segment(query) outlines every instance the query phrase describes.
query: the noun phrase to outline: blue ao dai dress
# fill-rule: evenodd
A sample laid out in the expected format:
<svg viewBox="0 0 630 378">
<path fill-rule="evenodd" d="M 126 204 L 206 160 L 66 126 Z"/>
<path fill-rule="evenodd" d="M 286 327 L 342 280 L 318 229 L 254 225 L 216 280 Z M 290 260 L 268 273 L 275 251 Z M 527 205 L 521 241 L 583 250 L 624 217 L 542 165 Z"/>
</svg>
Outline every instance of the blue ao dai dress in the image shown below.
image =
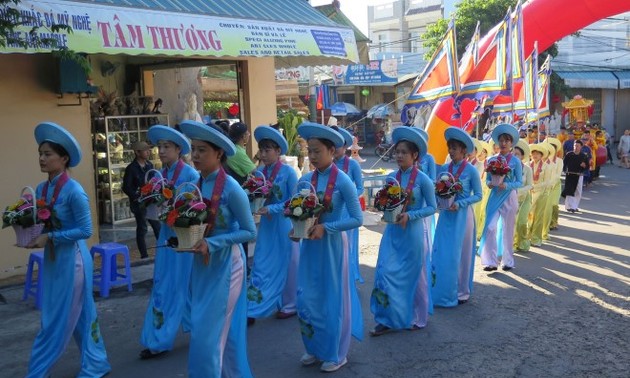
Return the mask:
<svg viewBox="0 0 630 378">
<path fill-rule="evenodd" d="M 417 289 L 420 285 L 427 291 L 428 287 L 427 275 L 421 276 L 423 265 L 426 269 L 426 251 L 424 251 L 424 225 L 423 218 L 435 213 L 436 207 L 433 182 L 423 171 L 418 173 L 412 192 L 412 196 L 405 211 L 410 216 L 405 228 L 398 224 L 388 224 L 381 240 L 370 306 L 376 322 L 393 329 L 408 329 L 414 326 L 423 327 L 427 324 L 420 324 L 421 318 L 426 319 L 427 314 L 417 314 L 418 302 Z M 413 166 L 402 172 L 400 183 L 404 191 L 408 184 L 412 170 L 417 168 Z M 388 177 L 396 179 L 396 172 L 391 172 Z"/>
<path fill-rule="evenodd" d="M 360 164 L 355 160 L 345 156 L 334 161 L 339 169 L 349 176 L 356 188 L 358 197 L 364 193 L 363 179 Z M 361 283 L 365 282 L 360 272 L 359 255 L 359 228 L 346 231 L 348 237 L 350 258 L 351 270 L 355 280 L 357 280 Z M 348 172 L 344 171 L 344 164 L 345 159 L 348 159 Z M 349 216 L 347 209 L 344 209 L 344 216 Z"/>
<path fill-rule="evenodd" d="M 522 165 L 520 160 L 516 157 L 512 155 L 509 162 L 510 171 L 505 177 L 503 182 L 507 189 L 501 190 L 497 186 L 491 189 L 486 208 L 486 215 L 483 233 L 480 242 L 478 252 L 481 256 L 483 266 L 498 266 L 498 256 L 502 256 L 502 265 L 509 267 L 514 267 L 513 250 L 513 245 L 516 217 L 518 210 L 518 196 L 517 191 L 522 185 Z M 491 175 L 486 173 L 486 185 L 491 184 Z M 494 155 L 490 160 L 498 158 L 499 155 Z M 507 156 L 502 157 L 507 160 Z"/>
<path fill-rule="evenodd" d="M 246 318 L 247 314 L 246 281 L 246 258 L 241 244 L 256 239 L 256 229 L 247 196 L 241 187 L 232 177 L 228 176 L 225 183 L 213 231 L 206 239 L 210 255 L 209 265 L 205 265 L 201 255 L 195 254 L 190 281 L 191 305 L 191 333 L 189 357 L 189 377 L 205 378 L 234 377 L 245 378 L 252 377 L 247 357 L 247 332 Z M 211 198 L 218 173 L 218 169 L 203 180 L 202 191 L 204 198 Z"/>
<path fill-rule="evenodd" d="M 302 243 L 298 273 L 298 284 L 297 307 L 302 337 L 306 352 L 323 361 L 338 363 L 346 358 L 350 343 L 350 335 L 362 340 L 363 322 L 360 303 L 354 280 L 351 274 L 349 256 L 342 232 L 359 227 L 364 221 L 355 186 L 347 175 L 340 171 L 334 184 L 331 209 L 320 217 L 319 221 L 326 229 L 323 239 L 315 240 L 303 239 Z M 323 198 L 331 170 L 330 166 L 320 173 L 316 189 L 319 197 Z M 310 183 L 313 172 L 309 172 L 300 178 L 298 185 L 303 181 Z M 349 217 L 343 217 L 344 206 L 348 209 Z"/>
<path fill-rule="evenodd" d="M 160 235 L 157 242 L 158 247 L 156 253 L 154 268 L 153 286 L 146 312 L 140 342 L 154 353 L 171 350 L 181 324 L 187 331 L 189 326 L 189 309 L 188 309 L 190 273 L 192 265 L 192 255 L 188 253 L 179 253 L 166 245 L 169 238 L 176 236 L 175 232 L 162 221 Z M 185 163 L 174 185 L 176 189 L 182 183 L 189 182 L 194 185 L 198 182 L 199 174 L 195 169 Z M 171 181 L 174 176 L 177 162 L 168 169 L 164 178 Z M 182 190 L 191 191 L 192 187 L 187 186 Z"/>
<path fill-rule="evenodd" d="M 432 298 L 434 306 L 451 307 L 458 305 L 458 299 L 468 299 L 473 287 L 473 277 L 476 239 L 475 218 L 472 205 L 482 200 L 482 192 L 481 183 L 478 171 L 474 165 L 468 163 L 458 178 L 462 184 L 463 190 L 455 196 L 455 202 L 458 206 L 457 211 L 444 210 L 440 211 L 437 224 L 433 248 Z M 438 170 L 438 177 L 444 172 L 449 172 L 449 164 L 444 164 Z M 452 174 L 456 173 L 463 163 L 463 161 L 452 166 Z"/>
<path fill-rule="evenodd" d="M 259 318 L 269 316 L 284 307 L 283 294 L 291 260 L 291 254 L 294 242 L 287 237 L 292 227 L 290 219 L 283 214 L 285 200 L 289 200 L 296 192 L 297 182 L 297 175 L 292 167 L 283 164 L 275 178 L 270 196 L 267 202 L 268 215 L 262 215 L 259 226 L 254 255 L 253 265 L 250 275 L 247 293 L 248 304 L 247 317 Z M 267 168 L 267 180 L 271 176 L 274 165 Z M 260 166 L 257 170 L 264 174 L 264 167 Z"/>
<path fill-rule="evenodd" d="M 54 206 L 55 213 L 61 224 L 61 229 L 52 232 L 52 241 L 54 245 L 54 260 L 51 259 L 51 252 L 49 244 L 44 249 L 44 260 L 42 270 L 42 286 L 41 329 L 34 340 L 27 377 L 47 377 L 52 367 L 64 351 L 72 335 L 78 346 L 81 356 L 81 370 L 77 377 L 101 377 L 111 370 L 100 330 L 92 291 L 93 283 L 93 262 L 85 240 L 91 237 L 93 229 L 88 197 L 79 183 L 73 179 L 69 179 L 61 190 Z M 54 193 L 54 187 L 60 177 L 60 174 L 50 182 L 46 202 L 50 203 Z M 42 198 L 43 182 L 36 189 L 36 198 Z"/>
</svg>

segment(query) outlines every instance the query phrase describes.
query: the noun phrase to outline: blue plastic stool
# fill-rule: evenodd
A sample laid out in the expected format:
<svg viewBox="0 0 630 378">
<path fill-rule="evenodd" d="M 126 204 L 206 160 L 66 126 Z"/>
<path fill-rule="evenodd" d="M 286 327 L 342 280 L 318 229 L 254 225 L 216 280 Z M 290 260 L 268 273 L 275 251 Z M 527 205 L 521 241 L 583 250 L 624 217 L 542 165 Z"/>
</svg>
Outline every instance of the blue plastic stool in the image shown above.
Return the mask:
<svg viewBox="0 0 630 378">
<path fill-rule="evenodd" d="M 38 251 L 30 253 L 28 264 L 22 301 L 26 301 L 30 295 L 35 298 L 35 309 L 41 309 L 42 293 L 42 278 L 44 255 L 44 251 Z M 33 268 L 36 263 L 38 266 L 38 272 L 36 281 L 33 281 L 32 274 L 33 276 Z"/>
<path fill-rule="evenodd" d="M 100 296 L 105 298 L 109 297 L 109 293 L 111 286 L 126 284 L 130 293 L 132 290 L 132 286 L 129 251 L 126 245 L 115 243 L 104 243 L 95 245 L 90 250 L 93 259 L 96 253 L 101 254 L 101 269 L 100 274 L 95 273 L 93 277 L 93 284 L 99 287 L 100 291 Z M 116 258 L 118 254 L 124 255 L 124 274 L 118 273 Z"/>
</svg>

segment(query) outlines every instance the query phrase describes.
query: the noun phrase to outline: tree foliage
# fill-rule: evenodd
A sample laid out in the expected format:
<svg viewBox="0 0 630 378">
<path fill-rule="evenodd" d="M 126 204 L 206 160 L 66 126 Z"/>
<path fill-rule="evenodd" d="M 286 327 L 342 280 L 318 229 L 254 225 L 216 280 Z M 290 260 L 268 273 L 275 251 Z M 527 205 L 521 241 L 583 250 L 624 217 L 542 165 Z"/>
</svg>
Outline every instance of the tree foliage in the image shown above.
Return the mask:
<svg viewBox="0 0 630 378">
<path fill-rule="evenodd" d="M 59 24 L 54 24 L 49 27 L 42 25 L 31 15 L 27 12 L 21 12 L 17 7 L 22 0 L 0 0 L 0 8 L 3 12 L 0 15 L 0 50 L 5 49 L 10 46 L 23 48 L 26 50 L 30 48 L 38 50 L 43 49 L 50 49 L 53 55 L 63 60 L 67 59 L 75 61 L 88 75 L 91 71 L 91 66 L 85 55 L 80 54 L 63 46 L 59 45 L 58 39 L 47 37 L 42 37 L 40 32 L 43 28 L 51 33 L 65 32 L 71 35 L 72 29 L 69 25 Z M 29 28 L 27 32 L 21 32 L 24 27 Z"/>
</svg>

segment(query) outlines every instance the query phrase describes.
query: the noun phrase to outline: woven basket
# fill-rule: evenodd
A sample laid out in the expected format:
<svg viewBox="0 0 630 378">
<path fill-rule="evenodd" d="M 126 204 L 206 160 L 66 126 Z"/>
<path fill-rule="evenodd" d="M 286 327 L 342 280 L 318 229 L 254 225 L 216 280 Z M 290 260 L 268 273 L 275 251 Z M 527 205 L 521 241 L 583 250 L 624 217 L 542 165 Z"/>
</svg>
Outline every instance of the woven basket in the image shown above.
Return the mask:
<svg viewBox="0 0 630 378">
<path fill-rule="evenodd" d="M 249 202 L 250 204 L 251 214 L 256 214 L 264 205 L 266 198 L 264 197 L 257 197 L 255 198 Z"/>
<path fill-rule="evenodd" d="M 387 223 L 397 223 L 397 216 L 401 214 L 403 208 L 403 204 L 401 202 L 399 205 L 393 208 L 383 211 L 383 221 Z"/>
<path fill-rule="evenodd" d="M 163 206 L 158 206 L 155 204 L 151 204 L 146 207 L 146 219 L 153 220 L 158 220 L 163 210 Z M 159 185 L 166 186 L 168 182 L 162 175 L 160 171 L 155 169 L 149 169 L 145 174 L 145 182 L 149 182 L 149 175 L 153 173 L 158 179 L 156 183 L 154 184 L 154 188 Z M 154 196 L 150 196 L 145 198 L 146 199 L 153 197 Z"/>
<path fill-rule="evenodd" d="M 500 185 L 503 183 L 505 176 L 503 175 L 498 175 L 492 174 L 491 177 L 491 185 L 495 186 L 495 187 Z"/>
<path fill-rule="evenodd" d="M 437 198 L 438 209 L 448 209 L 453 205 L 454 201 L 454 196 L 446 198 L 438 197 Z"/>
<path fill-rule="evenodd" d="M 291 222 L 293 226 L 293 233 L 292 237 L 302 239 L 309 239 L 308 232 L 310 228 L 314 226 L 316 218 L 312 217 L 313 218 L 308 218 L 304 220 L 297 220 L 291 217 Z"/>
<path fill-rule="evenodd" d="M 19 225 L 12 225 L 16 235 L 16 245 L 19 247 L 25 247 L 31 243 L 34 239 L 41 235 L 45 224 L 40 223 L 29 227 L 23 227 Z"/>
<path fill-rule="evenodd" d="M 172 227 L 178 239 L 178 245 L 177 249 L 182 250 L 190 250 L 197 242 L 203 238 L 206 227 L 206 224 L 199 225 L 193 225 L 189 227 L 185 228 L 181 227 Z"/>
</svg>

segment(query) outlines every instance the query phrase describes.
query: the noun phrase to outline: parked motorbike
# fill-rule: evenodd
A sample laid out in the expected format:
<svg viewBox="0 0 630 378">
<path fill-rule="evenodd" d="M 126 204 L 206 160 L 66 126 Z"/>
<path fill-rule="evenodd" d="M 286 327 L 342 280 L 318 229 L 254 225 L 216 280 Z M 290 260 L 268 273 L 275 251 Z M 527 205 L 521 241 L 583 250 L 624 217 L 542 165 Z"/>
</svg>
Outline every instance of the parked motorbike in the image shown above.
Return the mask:
<svg viewBox="0 0 630 378">
<path fill-rule="evenodd" d="M 394 151 L 393 144 L 387 143 L 380 143 L 376 146 L 375 150 L 375 154 L 380 157 L 383 161 L 387 162 L 393 159 L 394 159 Z"/>
</svg>

